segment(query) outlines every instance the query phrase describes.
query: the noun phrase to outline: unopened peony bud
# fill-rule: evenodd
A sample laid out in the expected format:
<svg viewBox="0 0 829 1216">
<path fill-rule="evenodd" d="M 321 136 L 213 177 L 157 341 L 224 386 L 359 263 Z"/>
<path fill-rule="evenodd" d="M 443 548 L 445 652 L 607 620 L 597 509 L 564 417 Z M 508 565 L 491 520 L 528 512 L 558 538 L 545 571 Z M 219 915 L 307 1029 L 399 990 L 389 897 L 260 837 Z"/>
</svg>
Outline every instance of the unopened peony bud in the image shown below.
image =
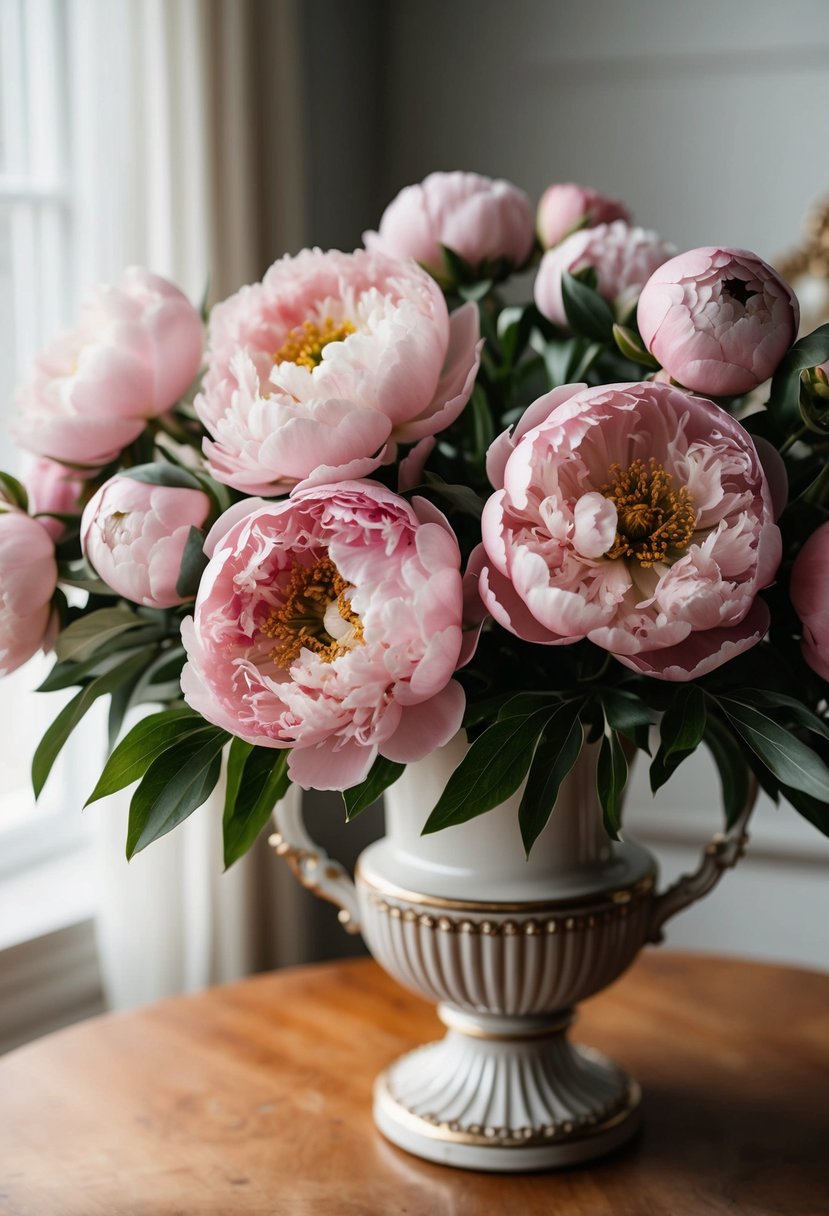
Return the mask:
<svg viewBox="0 0 829 1216">
<path fill-rule="evenodd" d="M 791 289 L 769 265 L 748 250 L 704 247 L 678 255 L 657 269 L 641 291 L 637 314 L 638 328 L 647 347 L 674 379 L 690 390 L 714 396 L 729 396 L 748 392 L 772 376 L 798 333 L 799 305 Z"/>
<path fill-rule="evenodd" d="M 192 528 L 203 529 L 211 510 L 211 501 L 204 491 L 182 485 L 158 485 L 124 474 L 114 476 L 98 490 L 84 511 L 81 523 L 81 540 L 84 553 L 100 578 L 120 596 L 147 607 L 166 608 L 181 604 L 187 598 L 177 590 L 185 550 Z"/>
<path fill-rule="evenodd" d="M 631 217 L 624 205 L 617 201 L 607 198 L 591 188 L 572 183 L 557 183 L 549 186 L 542 196 L 537 210 L 536 229 L 541 245 L 547 249 L 559 243 L 578 228 L 589 227 L 620 220 L 630 223 Z"/>
<path fill-rule="evenodd" d="M 814 670 L 829 682 L 829 523 L 824 523 L 811 536 L 800 551 L 792 568 L 790 590 L 791 601 L 803 625 L 802 653 L 805 659 Z"/>
<path fill-rule="evenodd" d="M 0 675 L 5 675 L 20 666 L 44 645 L 49 634 L 52 615 L 51 601 L 56 588 L 57 572 L 53 541 L 44 527 L 21 510 L 4 508 L 0 513 Z"/>
<path fill-rule="evenodd" d="M 363 241 L 367 249 L 398 257 L 412 257 L 440 278 L 445 278 L 447 270 L 442 246 L 446 246 L 474 267 L 501 262 L 519 266 L 528 258 L 534 243 L 532 206 L 526 194 L 507 181 L 490 179 L 477 174 L 460 172 L 442 173 L 431 173 L 422 183 L 405 187 L 384 211 L 377 232 L 365 232 Z"/>
</svg>

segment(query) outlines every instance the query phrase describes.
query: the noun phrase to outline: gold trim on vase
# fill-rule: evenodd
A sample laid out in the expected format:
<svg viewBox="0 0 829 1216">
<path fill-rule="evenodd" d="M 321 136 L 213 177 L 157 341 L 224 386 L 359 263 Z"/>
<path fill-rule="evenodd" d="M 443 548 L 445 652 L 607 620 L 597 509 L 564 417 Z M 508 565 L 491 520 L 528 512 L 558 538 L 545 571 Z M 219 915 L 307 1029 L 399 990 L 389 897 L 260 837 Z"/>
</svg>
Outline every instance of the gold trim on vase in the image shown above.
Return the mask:
<svg viewBox="0 0 829 1216">
<path fill-rule="evenodd" d="M 405 921 L 417 921 L 422 927 L 445 932 L 478 933 L 485 935 L 531 935 L 593 928 L 598 924 L 625 917 L 630 906 L 653 894 L 656 880 L 655 874 L 648 875 L 626 888 L 599 891 L 591 895 L 519 902 L 506 901 L 492 902 L 441 897 L 410 891 L 385 881 L 367 877 L 358 864 L 355 876 L 357 883 L 366 889 L 370 902 L 380 912 Z M 469 916 L 522 914 L 531 917 L 533 913 L 558 912 L 556 918 L 500 921 L 481 921 L 417 912 L 412 908 L 400 907 L 398 903 L 390 903 L 389 899 L 426 908 L 464 912 Z M 567 915 L 579 909 L 585 910 L 581 914 Z"/>
<path fill-rule="evenodd" d="M 519 1148 L 541 1147 L 565 1143 L 570 1144 L 606 1133 L 637 1115 L 641 1101 L 641 1089 L 636 1081 L 630 1077 L 618 1100 L 587 1115 L 544 1124 L 537 1127 L 508 1128 L 476 1124 L 462 1125 L 456 1121 L 440 1122 L 434 1117 L 416 1114 L 395 1098 L 390 1089 L 387 1070 L 378 1076 L 374 1091 L 375 1104 L 392 1120 L 416 1134 L 447 1143 L 470 1146 L 483 1146 L 507 1150 Z"/>
</svg>

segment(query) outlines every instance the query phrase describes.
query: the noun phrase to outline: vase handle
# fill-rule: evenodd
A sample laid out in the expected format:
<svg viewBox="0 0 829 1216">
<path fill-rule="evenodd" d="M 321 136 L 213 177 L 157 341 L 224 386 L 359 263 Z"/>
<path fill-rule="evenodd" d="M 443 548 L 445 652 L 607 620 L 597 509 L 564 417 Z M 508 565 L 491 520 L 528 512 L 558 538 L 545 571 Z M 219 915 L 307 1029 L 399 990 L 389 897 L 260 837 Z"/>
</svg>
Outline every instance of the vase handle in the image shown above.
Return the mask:
<svg viewBox="0 0 829 1216">
<path fill-rule="evenodd" d="M 348 933 L 360 933 L 357 896 L 354 881 L 343 865 L 328 855 L 308 834 L 302 814 L 302 791 L 297 788 L 277 804 L 274 811 L 274 818 L 277 831 L 269 837 L 269 843 L 280 857 L 285 858 L 299 882 L 315 894 L 333 903 L 339 908 L 338 919 Z"/>
<path fill-rule="evenodd" d="M 651 943 L 660 943 L 664 936 L 662 929 L 666 921 L 688 906 L 706 895 L 717 883 L 726 869 L 733 868 L 744 853 L 749 838 L 746 829 L 747 824 L 757 799 L 758 785 L 752 774 L 749 779 L 749 789 L 744 807 L 735 821 L 726 832 L 716 834 L 706 846 L 699 866 L 692 874 L 681 876 L 663 892 L 656 896 L 652 909 L 647 939 Z"/>
</svg>

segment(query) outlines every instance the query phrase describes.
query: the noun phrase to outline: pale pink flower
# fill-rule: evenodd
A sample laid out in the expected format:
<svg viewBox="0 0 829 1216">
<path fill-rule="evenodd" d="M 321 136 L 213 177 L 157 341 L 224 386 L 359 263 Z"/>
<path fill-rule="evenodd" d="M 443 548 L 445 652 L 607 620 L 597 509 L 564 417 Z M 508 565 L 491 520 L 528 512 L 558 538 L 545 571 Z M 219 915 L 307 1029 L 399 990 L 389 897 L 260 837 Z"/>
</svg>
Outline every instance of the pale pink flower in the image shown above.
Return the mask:
<svg viewBox="0 0 829 1216">
<path fill-rule="evenodd" d="M 790 287 L 766 262 L 747 250 L 703 246 L 679 255 L 657 268 L 641 292 L 636 318 L 645 345 L 675 380 L 693 391 L 720 396 L 749 392 L 771 376 L 796 337 L 799 321 L 799 304 Z"/>
<path fill-rule="evenodd" d="M 247 493 L 278 495 L 311 477 L 317 483 L 364 476 L 394 458 L 397 442 L 412 442 L 440 431 L 456 419 L 471 395 L 481 350 L 477 307 L 471 303 L 450 314 L 436 282 L 415 264 L 361 251 L 349 254 L 309 250 L 274 263 L 262 282 L 246 288 L 212 310 L 205 390 L 196 399 L 196 410 L 212 438 L 205 442 L 206 457 L 214 478 Z"/>
<path fill-rule="evenodd" d="M 426 503 L 420 504 L 425 523 L 407 502 L 374 482 L 348 482 L 302 490 L 283 502 L 249 502 L 246 515 L 236 506 L 217 522 L 207 540 L 210 562 L 202 579 L 193 616 L 183 623 L 182 635 L 189 658 L 181 679 L 186 701 L 209 721 L 254 744 L 291 750 L 290 777 L 304 788 L 343 789 L 363 781 L 378 754 L 397 762 L 417 760 L 448 741 L 459 728 L 464 706 L 462 687 L 452 679 L 461 651 L 462 589 L 458 543 L 444 518 Z"/>
<path fill-rule="evenodd" d="M 176 589 L 185 548 L 191 528 L 202 529 L 211 510 L 210 498 L 202 490 L 176 485 L 155 485 L 120 473 L 111 478 L 97 491 L 84 510 L 81 522 L 81 542 L 85 555 L 99 577 L 117 594 L 135 603 L 154 608 L 168 608 L 181 604 L 186 599 Z"/>
<path fill-rule="evenodd" d="M 594 387 L 565 386 L 535 404 L 529 425 L 513 439 L 501 437 L 491 453 L 489 468 L 496 489 L 483 512 L 482 535 L 488 563 L 481 572 L 480 592 L 497 622 L 526 640 L 556 645 L 587 638 L 635 670 L 669 680 L 685 680 L 704 674 L 758 642 L 767 630 L 768 610 L 756 593 L 773 580 L 780 559 L 781 543 L 762 466 L 749 434 L 719 406 L 664 384 L 651 382 Z"/>
<path fill-rule="evenodd" d="M 53 541 L 46 529 L 36 520 L 18 509 L 1 509 L 0 514 L 0 675 L 6 675 L 20 666 L 39 649 L 47 645 L 52 631 L 52 600 L 57 584 L 57 568 Z"/>
<path fill-rule="evenodd" d="M 442 246 L 447 246 L 475 268 L 502 261 L 521 266 L 527 259 L 534 245 L 534 223 L 531 202 L 524 192 L 505 180 L 494 180 L 474 173 L 456 172 L 433 172 L 420 183 L 405 187 L 387 207 L 382 216 L 378 232 L 368 231 L 362 235 L 366 248 L 393 256 L 413 258 L 439 277 L 446 276 L 447 268 Z"/>
<path fill-rule="evenodd" d="M 15 437 L 26 449 L 70 465 L 99 467 L 116 458 L 143 430 L 147 420 L 167 410 L 181 397 L 199 371 L 202 348 L 202 324 L 198 313 L 175 285 L 136 266 L 128 269 L 116 285 L 99 288 L 84 304 L 76 327 L 58 336 L 36 359 L 31 378 L 18 392 Z"/>
<path fill-rule="evenodd" d="M 542 259 L 535 282 L 534 297 L 537 306 L 544 316 L 563 328 L 569 328 L 564 307 L 562 292 L 562 277 L 565 272 L 573 274 L 590 266 L 597 272 L 597 292 L 612 305 L 617 316 L 622 314 L 634 301 L 654 270 L 672 255 L 674 247 L 662 241 L 654 232 L 630 226 L 621 219 L 576 231 L 556 247 L 547 251 Z"/>
<path fill-rule="evenodd" d="M 39 521 L 56 543 L 66 532 L 66 524 L 58 518 L 50 518 L 51 515 L 81 515 L 80 501 L 85 482 L 62 464 L 44 457 L 37 459 L 26 473 L 24 479 L 29 498 L 29 508 L 32 514 L 39 517 Z"/>
<path fill-rule="evenodd" d="M 802 653 L 806 661 L 823 679 L 829 681 L 829 523 L 824 523 L 806 541 L 795 560 L 791 574 L 790 595 L 792 603 L 803 625 Z"/>
<path fill-rule="evenodd" d="M 545 190 L 538 205 L 536 220 L 536 229 L 541 245 L 546 249 L 556 245 L 578 228 L 594 226 L 620 220 L 630 223 L 631 217 L 626 207 L 620 202 L 607 198 L 591 188 L 572 183 L 554 183 Z"/>
</svg>

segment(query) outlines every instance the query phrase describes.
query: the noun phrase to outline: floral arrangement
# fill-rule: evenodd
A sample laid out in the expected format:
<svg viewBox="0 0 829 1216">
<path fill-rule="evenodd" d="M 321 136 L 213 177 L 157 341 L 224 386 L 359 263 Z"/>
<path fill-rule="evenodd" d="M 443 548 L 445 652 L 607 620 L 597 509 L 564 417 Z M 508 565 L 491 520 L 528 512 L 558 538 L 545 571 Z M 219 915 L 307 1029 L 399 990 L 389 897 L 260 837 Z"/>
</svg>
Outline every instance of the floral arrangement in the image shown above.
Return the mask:
<svg viewBox="0 0 829 1216">
<path fill-rule="evenodd" d="M 654 791 L 703 743 L 718 765 L 727 820 L 743 808 L 752 771 L 760 785 L 829 834 L 829 377 L 829 325 L 798 341 L 798 302 L 786 282 L 756 254 L 713 246 L 679 254 L 652 232 L 634 226 L 625 206 L 572 183 L 550 186 L 536 211 L 519 188 L 468 173 L 436 173 L 398 195 L 355 253 L 311 249 L 275 262 L 261 280 L 214 307 L 206 322 L 174 285 L 135 267 L 84 304 L 77 326 L 43 352 L 17 398 L 16 440 L 37 457 L 23 483 L 3 474 L 0 520 L 0 672 L 11 672 L 41 647 L 57 657 L 43 690 L 79 688 L 44 735 L 32 762 L 37 793 L 69 735 L 96 699 L 110 696 L 110 755 L 89 802 L 132 784 L 127 855 L 169 831 L 207 799 L 226 759 L 225 860 L 230 865 L 252 842 L 289 786 L 341 790 L 349 818 L 375 800 L 403 770 L 466 729 L 471 745 L 424 824 L 428 832 L 481 815 L 524 786 L 518 819 L 527 851 L 553 812 L 559 787 L 585 742 L 599 742 L 598 793 L 608 831 L 617 836 L 630 756 L 647 752 Z M 534 272 L 533 301 L 505 303 L 507 280 Z M 120 738 L 125 712 L 141 702 L 157 707 Z"/>
</svg>

